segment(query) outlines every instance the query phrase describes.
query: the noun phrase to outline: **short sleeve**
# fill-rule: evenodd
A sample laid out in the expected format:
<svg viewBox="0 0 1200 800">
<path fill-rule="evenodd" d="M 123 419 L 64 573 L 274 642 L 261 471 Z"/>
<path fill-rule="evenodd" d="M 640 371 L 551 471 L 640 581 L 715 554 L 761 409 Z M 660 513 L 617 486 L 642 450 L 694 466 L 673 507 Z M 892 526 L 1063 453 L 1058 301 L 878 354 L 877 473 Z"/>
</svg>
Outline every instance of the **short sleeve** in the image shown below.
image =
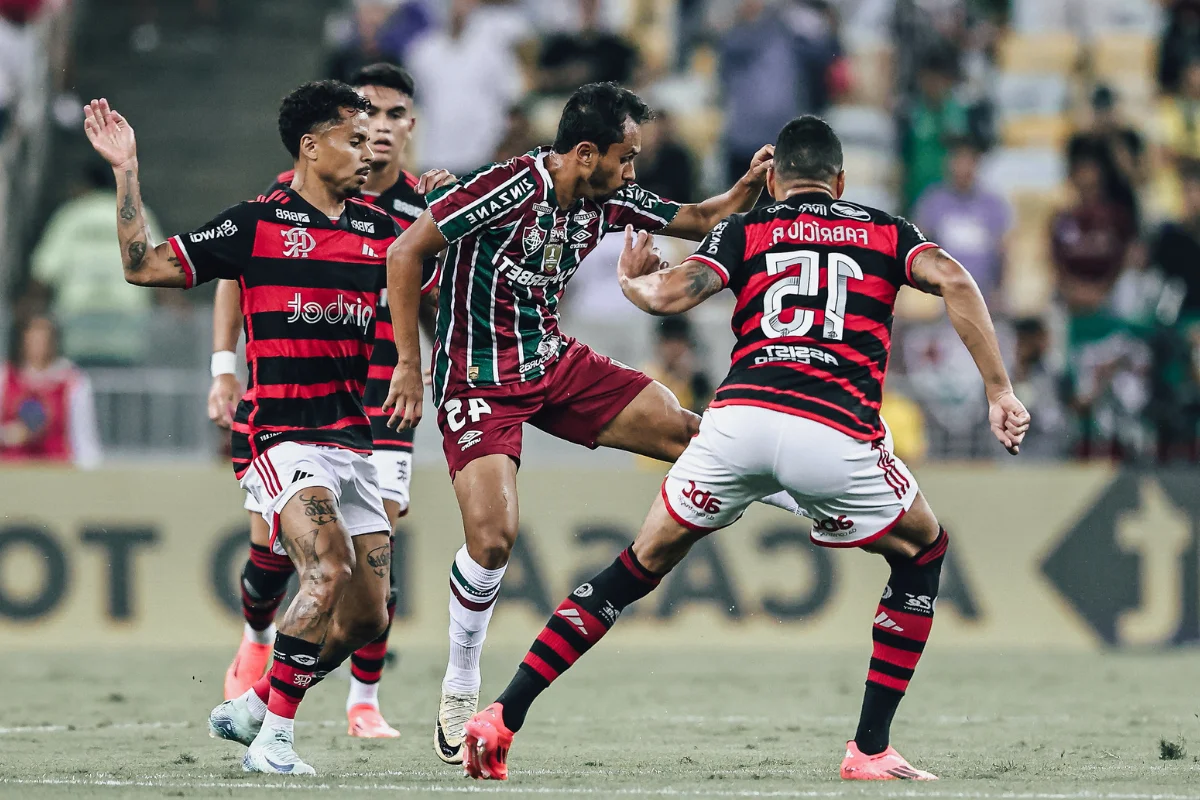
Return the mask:
<svg viewBox="0 0 1200 800">
<path fill-rule="evenodd" d="M 905 279 L 909 285 L 915 285 L 912 276 L 912 267 L 915 257 L 923 251 L 940 247 L 936 243 L 930 242 L 916 225 L 903 218 L 896 218 L 897 236 L 897 242 L 896 255 L 898 263 L 903 266 Z"/>
<path fill-rule="evenodd" d="M 632 224 L 637 230 L 656 231 L 668 226 L 677 214 L 682 204 L 662 197 L 636 184 L 623 187 L 604 204 L 605 229 L 610 232 L 623 230 L 626 225 Z"/>
<path fill-rule="evenodd" d="M 723 286 L 727 286 L 740 275 L 745 253 L 745 231 L 742 215 L 736 214 L 728 217 L 717 224 L 702 241 L 695 252 L 689 259 L 709 266 L 720 276 Z"/>
<path fill-rule="evenodd" d="M 235 279 L 240 276 L 244 265 L 251 254 L 257 223 L 257 214 L 252 204 L 243 203 L 226 210 L 209 222 L 191 232 L 174 236 L 167 240 L 184 267 L 187 278 L 186 289 L 218 278 Z"/>
<path fill-rule="evenodd" d="M 523 211 L 523 206 L 538 188 L 527 159 L 519 158 L 487 166 L 450 185 L 426 194 L 428 210 L 447 242 L 454 243 L 485 228 L 497 228 L 513 222 Z"/>
</svg>

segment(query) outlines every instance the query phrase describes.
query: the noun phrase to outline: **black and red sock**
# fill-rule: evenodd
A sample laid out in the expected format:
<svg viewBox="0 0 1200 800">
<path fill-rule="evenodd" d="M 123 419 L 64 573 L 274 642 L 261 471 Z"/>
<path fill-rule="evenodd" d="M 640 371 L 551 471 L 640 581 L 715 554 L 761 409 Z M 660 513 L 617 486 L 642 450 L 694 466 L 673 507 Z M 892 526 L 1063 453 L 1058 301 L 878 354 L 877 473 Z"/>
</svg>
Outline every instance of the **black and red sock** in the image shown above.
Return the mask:
<svg viewBox="0 0 1200 800">
<path fill-rule="evenodd" d="M 380 636 L 370 643 L 360 648 L 351 655 L 351 674 L 354 679 L 365 684 L 374 684 L 380 681 L 385 664 L 389 634 L 396 608 L 395 592 L 390 597 L 387 607 L 388 625 Z"/>
<path fill-rule="evenodd" d="M 322 646 L 280 632 L 275 639 L 274 658 L 268 676 L 270 690 L 267 706 L 269 712 L 285 719 L 294 719 L 297 710 L 307 691 L 323 677 L 323 671 L 318 671 L 318 661 Z M 261 698 L 262 693 L 256 684 L 255 690 Z"/>
<path fill-rule="evenodd" d="M 639 563 L 630 546 L 610 565 L 590 581 L 579 586 L 555 611 L 533 644 L 509 685 L 496 701 L 502 704 L 505 725 L 514 732 L 520 729 L 530 706 L 536 697 L 606 634 L 626 607 L 649 593 L 658 586 L 663 576 L 649 572 Z"/>
<path fill-rule="evenodd" d="M 276 613 L 286 594 L 288 582 L 295 569 L 288 556 L 275 554 L 267 547 L 251 544 L 249 558 L 242 571 L 241 590 L 243 615 L 250 628 L 257 631 L 264 631 L 273 623 Z"/>
<path fill-rule="evenodd" d="M 891 575 L 877 610 L 872 632 L 873 650 L 855 742 L 863 754 L 875 755 L 889 746 L 892 719 L 913 675 L 930 633 L 939 586 L 940 575 L 948 545 L 948 534 L 940 528 L 937 539 L 909 560 L 890 560 Z"/>
</svg>

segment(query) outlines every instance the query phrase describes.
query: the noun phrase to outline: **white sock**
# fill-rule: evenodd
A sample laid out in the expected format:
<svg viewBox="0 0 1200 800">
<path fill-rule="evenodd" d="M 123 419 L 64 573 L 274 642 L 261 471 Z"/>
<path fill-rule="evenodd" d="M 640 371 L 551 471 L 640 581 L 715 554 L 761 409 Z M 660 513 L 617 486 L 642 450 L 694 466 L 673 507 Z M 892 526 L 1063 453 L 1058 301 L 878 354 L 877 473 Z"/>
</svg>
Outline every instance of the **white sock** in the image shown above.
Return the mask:
<svg viewBox="0 0 1200 800">
<path fill-rule="evenodd" d="M 500 584 L 507 565 L 494 569 L 486 569 L 472 560 L 464 546 L 457 552 L 451 572 L 450 624 L 449 628 L 450 650 L 447 670 L 443 682 L 443 690 L 459 693 L 475 693 L 480 687 L 479 657 L 493 611 Z M 475 607 L 470 609 L 464 602 Z"/>
<path fill-rule="evenodd" d="M 346 706 L 348 712 L 353 706 L 364 704 L 370 705 L 378 710 L 379 706 L 378 699 L 379 683 L 364 683 L 351 675 L 350 684 Z"/>
<path fill-rule="evenodd" d="M 277 715 L 268 711 L 263 721 L 262 731 L 273 730 L 271 731 L 284 730 L 294 734 L 294 720 Z"/>
<path fill-rule="evenodd" d="M 780 508 L 793 514 L 799 516 L 806 516 L 805 512 L 802 510 L 793 497 L 787 491 L 781 491 L 772 495 L 762 498 L 760 502 Z"/>
<path fill-rule="evenodd" d="M 256 720 L 263 720 L 267 713 L 267 704 L 261 700 L 252 687 L 243 696 L 247 703 L 249 711 Z"/>
<path fill-rule="evenodd" d="M 271 645 L 274 643 L 277 631 L 275 624 L 271 623 L 267 628 L 261 631 L 254 630 L 247 622 L 244 627 L 244 637 L 247 642 L 263 645 Z"/>
</svg>

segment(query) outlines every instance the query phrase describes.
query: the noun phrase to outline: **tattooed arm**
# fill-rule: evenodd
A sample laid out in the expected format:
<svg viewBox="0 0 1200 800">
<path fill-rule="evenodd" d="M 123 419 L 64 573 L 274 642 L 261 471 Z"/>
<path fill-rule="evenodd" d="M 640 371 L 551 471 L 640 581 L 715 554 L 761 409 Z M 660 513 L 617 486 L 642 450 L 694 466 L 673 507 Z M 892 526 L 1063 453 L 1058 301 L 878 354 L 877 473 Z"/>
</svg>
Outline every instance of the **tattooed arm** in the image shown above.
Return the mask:
<svg viewBox="0 0 1200 800">
<path fill-rule="evenodd" d="M 623 293 L 637 307 L 653 315 L 664 316 L 682 313 L 691 309 L 722 289 L 725 284 L 721 276 L 710 266 L 691 258 L 674 267 L 669 267 L 653 248 L 653 237 L 643 232 L 634 237 L 631 228 L 627 228 L 624 248 L 618 262 L 618 278 Z"/>
<path fill-rule="evenodd" d="M 141 197 L 134 130 L 122 116 L 110 108 L 106 100 L 93 100 L 85 109 L 85 132 L 91 144 L 113 167 L 117 183 L 117 225 L 125 279 L 133 285 L 184 288 L 188 285 L 185 269 L 168 243 L 153 245 Z"/>
</svg>

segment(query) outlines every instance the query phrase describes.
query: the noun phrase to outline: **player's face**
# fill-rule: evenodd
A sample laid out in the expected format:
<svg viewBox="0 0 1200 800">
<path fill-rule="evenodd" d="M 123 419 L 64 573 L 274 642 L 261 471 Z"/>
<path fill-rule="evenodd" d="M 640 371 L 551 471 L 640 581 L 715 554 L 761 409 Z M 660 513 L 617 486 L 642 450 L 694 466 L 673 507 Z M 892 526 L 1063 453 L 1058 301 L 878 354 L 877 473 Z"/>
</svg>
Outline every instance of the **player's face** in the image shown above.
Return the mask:
<svg viewBox="0 0 1200 800">
<path fill-rule="evenodd" d="M 374 154 L 373 169 L 383 169 L 402 158 L 412 134 L 415 119 L 412 115 L 412 98 L 394 88 L 368 85 L 359 87 L 359 92 L 365 96 L 371 105 L 367 113 L 370 127 L 370 145 Z"/>
<path fill-rule="evenodd" d="M 626 123 L 624 140 L 610 146 L 604 154 L 599 154 L 594 168 L 588 180 L 593 199 L 602 202 L 614 196 L 618 190 L 636 180 L 634 161 L 642 148 L 641 133 L 640 126 L 631 121 Z"/>
<path fill-rule="evenodd" d="M 313 168 L 320 179 L 338 193 L 347 196 L 357 193 L 368 177 L 374 156 L 370 144 L 370 129 L 367 113 L 344 109 L 341 122 L 328 128 L 314 137 L 313 154 Z"/>
</svg>

